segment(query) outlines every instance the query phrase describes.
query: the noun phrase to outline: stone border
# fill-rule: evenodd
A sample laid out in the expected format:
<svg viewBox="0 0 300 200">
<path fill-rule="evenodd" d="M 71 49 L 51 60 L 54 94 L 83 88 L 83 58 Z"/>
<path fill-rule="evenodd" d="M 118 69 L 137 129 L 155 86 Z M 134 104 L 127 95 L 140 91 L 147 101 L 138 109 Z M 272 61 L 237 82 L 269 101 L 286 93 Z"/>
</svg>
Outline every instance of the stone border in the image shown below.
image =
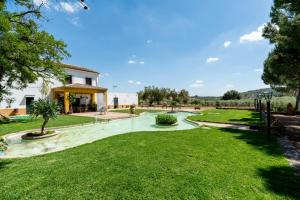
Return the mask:
<svg viewBox="0 0 300 200">
<path fill-rule="evenodd" d="M 52 137 L 58 135 L 58 132 L 56 131 L 53 132 L 55 133 L 41 135 L 33 136 L 31 136 L 27 135 L 31 133 L 27 133 L 21 136 L 22 140 L 35 140 L 47 138 Z"/>
</svg>

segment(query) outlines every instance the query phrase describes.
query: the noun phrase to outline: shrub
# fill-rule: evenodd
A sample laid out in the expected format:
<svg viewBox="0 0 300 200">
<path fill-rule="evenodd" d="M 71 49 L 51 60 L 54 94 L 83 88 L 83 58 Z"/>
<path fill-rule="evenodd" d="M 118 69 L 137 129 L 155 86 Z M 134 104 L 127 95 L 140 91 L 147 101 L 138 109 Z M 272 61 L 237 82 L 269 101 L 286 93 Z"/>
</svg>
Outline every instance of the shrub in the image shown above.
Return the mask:
<svg viewBox="0 0 300 200">
<path fill-rule="evenodd" d="M 0 138 L 0 151 L 4 151 L 7 150 L 7 144 L 4 138 Z"/>
<path fill-rule="evenodd" d="M 167 114 L 160 114 L 156 116 L 156 124 L 161 125 L 172 125 L 176 123 L 177 123 L 177 118 L 175 116 Z"/>
</svg>

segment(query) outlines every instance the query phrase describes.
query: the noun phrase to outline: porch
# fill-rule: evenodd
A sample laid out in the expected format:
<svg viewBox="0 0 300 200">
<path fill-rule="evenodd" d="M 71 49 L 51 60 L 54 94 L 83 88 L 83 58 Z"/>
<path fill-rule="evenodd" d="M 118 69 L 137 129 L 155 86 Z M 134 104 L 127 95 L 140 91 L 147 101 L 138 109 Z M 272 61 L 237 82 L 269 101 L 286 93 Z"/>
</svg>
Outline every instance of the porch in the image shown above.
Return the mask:
<svg viewBox="0 0 300 200">
<path fill-rule="evenodd" d="M 107 90 L 108 89 L 99 87 L 81 84 L 72 84 L 63 86 L 60 87 L 52 88 L 53 101 L 54 100 L 58 102 L 58 103 L 62 105 L 64 113 L 70 113 L 70 111 L 80 113 L 78 112 L 82 112 L 97 111 L 99 107 L 107 107 Z M 76 99 L 75 103 L 71 104 L 70 105 L 69 95 L 71 94 L 75 95 Z M 101 101 L 97 99 L 97 94 L 102 94 L 103 96 L 103 100 L 101 103 Z"/>
</svg>

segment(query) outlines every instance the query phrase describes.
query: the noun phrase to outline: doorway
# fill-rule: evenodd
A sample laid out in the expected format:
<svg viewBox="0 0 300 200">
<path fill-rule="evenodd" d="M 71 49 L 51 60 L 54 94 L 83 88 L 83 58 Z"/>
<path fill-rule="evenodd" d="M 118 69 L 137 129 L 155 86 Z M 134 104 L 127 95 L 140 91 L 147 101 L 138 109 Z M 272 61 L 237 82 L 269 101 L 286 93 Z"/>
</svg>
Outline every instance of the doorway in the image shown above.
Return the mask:
<svg viewBox="0 0 300 200">
<path fill-rule="evenodd" d="M 34 100 L 34 97 L 26 97 L 26 114 L 30 114 L 30 112 L 31 106 Z"/>
</svg>

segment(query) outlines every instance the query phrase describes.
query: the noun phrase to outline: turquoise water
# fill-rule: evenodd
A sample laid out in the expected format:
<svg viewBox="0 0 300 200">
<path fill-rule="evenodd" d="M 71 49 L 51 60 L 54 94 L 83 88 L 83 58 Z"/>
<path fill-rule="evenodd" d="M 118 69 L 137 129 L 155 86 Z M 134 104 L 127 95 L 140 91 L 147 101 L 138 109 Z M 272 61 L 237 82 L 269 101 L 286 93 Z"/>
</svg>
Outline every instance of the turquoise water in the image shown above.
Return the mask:
<svg viewBox="0 0 300 200">
<path fill-rule="evenodd" d="M 29 115 L 15 115 L 17 116 L 12 116 L 8 118 L 11 119 L 13 120 L 14 119 L 28 119 L 33 118 Z"/>
<path fill-rule="evenodd" d="M 197 126 L 184 120 L 186 117 L 194 114 L 181 112 L 175 114 L 178 119 L 178 126 L 170 127 L 155 127 L 155 116 L 158 114 L 152 113 L 146 113 L 138 117 L 128 118 L 129 119 L 114 120 L 109 122 L 101 123 L 97 123 L 90 125 L 81 126 L 57 129 L 58 135 L 54 136 L 54 137 L 31 141 L 25 141 L 21 139 L 21 134 L 10 135 L 6 137 L 8 144 L 8 149 L 3 157 L 26 157 L 30 156 L 37 155 L 59 151 L 95 141 L 112 136 L 131 132 L 144 131 L 166 131 L 179 130 L 192 129 Z"/>
</svg>

